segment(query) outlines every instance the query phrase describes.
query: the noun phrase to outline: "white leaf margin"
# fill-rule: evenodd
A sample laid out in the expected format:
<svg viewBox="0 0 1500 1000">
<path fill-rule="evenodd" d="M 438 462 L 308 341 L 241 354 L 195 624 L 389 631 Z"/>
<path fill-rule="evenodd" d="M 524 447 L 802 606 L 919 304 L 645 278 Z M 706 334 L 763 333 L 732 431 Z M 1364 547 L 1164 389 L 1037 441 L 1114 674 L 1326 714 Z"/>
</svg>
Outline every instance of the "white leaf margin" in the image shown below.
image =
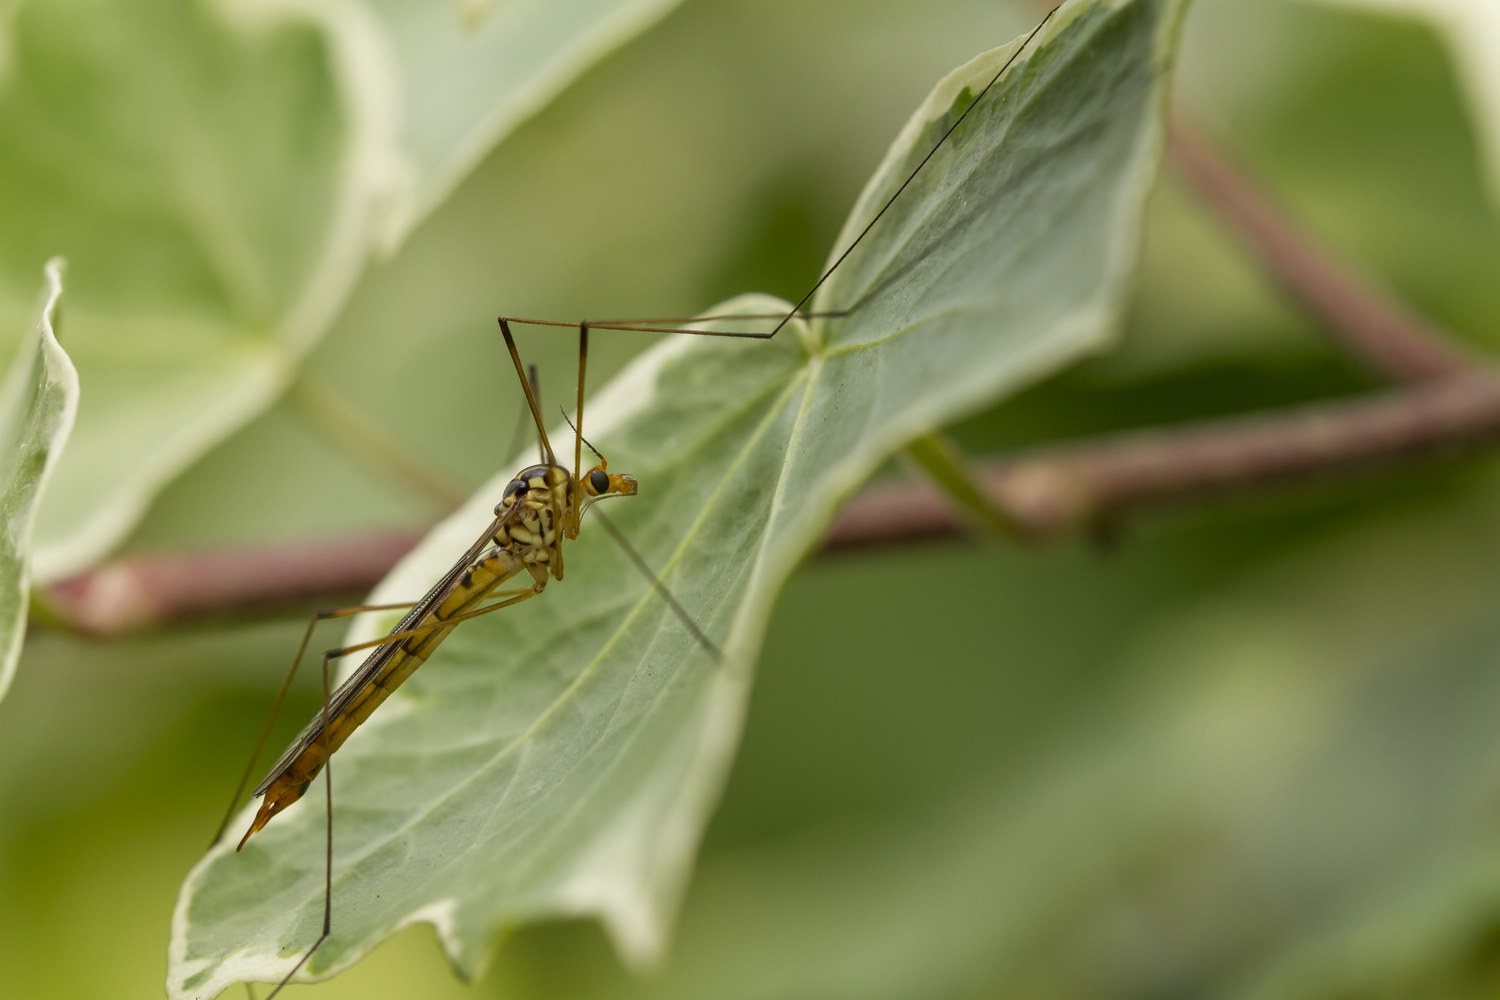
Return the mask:
<svg viewBox="0 0 1500 1000">
<path fill-rule="evenodd" d="M 96 516 L 64 533 L 37 539 L 32 568 L 39 583 L 56 583 L 83 571 L 126 539 L 164 487 L 194 465 L 227 436 L 270 407 L 292 381 L 299 363 L 331 326 L 366 267 L 381 205 L 390 201 L 397 161 L 394 132 L 385 109 L 389 71 L 379 53 L 379 36 L 354 0 L 216 0 L 215 7 L 225 24 L 247 33 L 268 32 L 285 25 L 310 26 L 320 32 L 328 48 L 337 86 L 336 99 L 349 125 L 344 145 L 340 202 L 323 233 L 323 251 L 279 322 L 276 343 L 247 370 L 235 394 L 206 419 L 195 422 L 192 434 L 177 448 L 141 456 L 138 474 L 118 486 Z"/>
<path fill-rule="evenodd" d="M 56 331 L 63 290 L 64 260 L 55 257 L 44 266 L 44 287 L 33 341 L 23 344 L 0 389 L 0 423 L 11 425 L 18 437 L 29 414 L 15 411 L 28 403 L 28 389 L 33 397 L 60 396 L 62 402 L 52 426 L 39 436 L 46 442 L 47 452 L 42 469 L 28 494 L 22 493 L 19 510 L 6 509 L 7 520 L 0 538 L 3 554 L 14 561 L 17 573 L 14 609 L 0 620 L 0 699 L 5 695 L 15 675 L 26 630 L 31 579 L 31 538 L 38 510 L 58 460 L 76 419 L 80 388 L 76 368 L 58 341 Z M 8 508 L 13 498 L 4 496 Z"/>
</svg>

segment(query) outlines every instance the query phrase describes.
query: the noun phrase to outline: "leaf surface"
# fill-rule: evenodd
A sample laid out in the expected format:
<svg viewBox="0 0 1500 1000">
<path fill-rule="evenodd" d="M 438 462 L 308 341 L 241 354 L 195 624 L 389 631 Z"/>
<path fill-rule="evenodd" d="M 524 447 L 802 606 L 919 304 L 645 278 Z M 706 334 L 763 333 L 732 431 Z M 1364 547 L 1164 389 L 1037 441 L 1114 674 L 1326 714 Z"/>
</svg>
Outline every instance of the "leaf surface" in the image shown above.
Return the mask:
<svg viewBox="0 0 1500 1000">
<path fill-rule="evenodd" d="M 0 313 L 0 329 L 23 329 L 35 262 L 63 252 L 71 264 L 69 348 L 91 390 L 37 530 L 37 579 L 48 583 L 88 567 L 129 533 L 164 485 L 275 401 L 338 314 L 379 238 L 392 242 L 419 220 L 487 149 L 585 67 L 671 5 L 669 0 L 593 0 L 588 4 L 506 3 L 465 31 L 457 5 L 436 13 L 431 4 L 145 0 L 127 5 L 83 0 L 70 4 L 25 4 L 0 22 Z"/>
<path fill-rule="evenodd" d="M 568 914 L 601 918 L 626 961 L 644 966 L 658 957 L 738 739 L 761 635 L 779 590 L 847 497 L 896 449 L 919 434 L 1025 385 L 1104 343 L 1114 330 L 1138 247 L 1140 214 L 1159 159 L 1166 75 L 1182 4 L 1163 0 L 1069 3 L 1038 35 L 821 292 L 819 310 L 859 304 L 850 316 L 791 324 L 771 343 L 680 337 L 641 357 L 586 408 L 584 429 L 618 470 L 640 478 L 641 496 L 607 507 L 613 520 L 726 656 L 716 663 L 618 549 L 590 524 L 567 550 L 567 577 L 537 599 L 463 626 L 338 756 L 334 935 L 309 961 L 314 978 L 347 966 L 394 929 L 417 920 L 433 923 L 460 974 L 478 974 L 498 934 L 520 922 Z M 177 908 L 168 985 L 173 996 L 210 995 L 241 979 L 277 980 L 316 937 L 323 905 L 320 789 L 236 853 L 217 846 L 190 875 Z M 858 231 L 1017 47 L 1015 43 L 980 56 L 942 81 L 899 138 L 857 205 L 848 232 Z M 433 533 L 378 589 L 375 601 L 415 600 L 485 526 L 509 472 Z M 715 311 L 757 315 L 790 308 L 766 297 L 745 297 Z M 378 623 L 365 624 L 356 637 L 378 635 Z"/>
<path fill-rule="evenodd" d="M 58 458 L 69 437 L 77 409 L 79 390 L 77 373 L 56 337 L 63 289 L 61 260 L 53 260 L 46 265 L 45 283 L 31 338 L 13 361 L 0 392 L 0 505 L 5 517 L 0 537 L 0 699 L 4 696 L 15 673 L 26 628 L 31 574 L 30 552 L 36 512 Z"/>
<path fill-rule="evenodd" d="M 390 81 L 399 98 L 399 114 L 393 123 L 407 181 L 383 223 L 382 239 L 387 248 L 399 242 L 424 218 L 507 132 L 548 102 L 579 73 L 676 6 L 680 0 L 575 0 L 562 4 L 546 0 L 510 0 L 492 4 L 471 0 L 463 12 L 456 4 L 440 11 L 419 0 L 366 0 L 390 56 Z"/>
</svg>

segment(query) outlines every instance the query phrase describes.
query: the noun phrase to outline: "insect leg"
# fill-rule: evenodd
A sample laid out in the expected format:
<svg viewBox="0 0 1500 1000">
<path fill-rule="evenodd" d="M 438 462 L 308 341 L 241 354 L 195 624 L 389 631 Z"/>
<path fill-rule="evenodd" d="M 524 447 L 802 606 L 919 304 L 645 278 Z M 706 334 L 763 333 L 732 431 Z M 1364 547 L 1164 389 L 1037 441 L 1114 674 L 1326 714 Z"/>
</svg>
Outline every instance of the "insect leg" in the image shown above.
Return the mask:
<svg viewBox="0 0 1500 1000">
<path fill-rule="evenodd" d="M 351 606 L 318 610 L 311 616 L 286 674 L 274 700 L 272 707 L 245 768 L 237 784 L 227 810 L 213 836 L 210 846 L 219 841 L 238 808 L 245 790 L 254 774 L 256 765 L 268 739 L 308 646 L 315 627 L 323 621 L 347 617 L 367 612 L 401 610 L 406 610 L 413 606 L 412 602 L 386 604 Z"/>
<path fill-rule="evenodd" d="M 380 639 L 327 651 L 322 656 L 323 728 L 319 738 L 324 742 L 324 760 L 322 771 L 325 784 L 325 888 L 323 923 L 319 936 L 265 999 L 271 1000 L 287 985 L 331 935 L 333 839 L 333 817 L 331 767 L 331 754 L 326 750 L 331 726 L 328 708 L 331 693 L 330 666 L 332 661 L 354 652 L 431 631 L 435 628 L 454 625 L 524 601 L 540 593 L 544 585 L 544 579 L 529 587 L 498 591 L 493 596 L 504 596 L 502 600 L 446 619 L 386 636 Z M 387 611 L 402 608 L 408 605 L 383 606 Z M 264 817 L 268 821 L 275 812 Z M 247 839 L 255 830 L 246 833 Z"/>
</svg>

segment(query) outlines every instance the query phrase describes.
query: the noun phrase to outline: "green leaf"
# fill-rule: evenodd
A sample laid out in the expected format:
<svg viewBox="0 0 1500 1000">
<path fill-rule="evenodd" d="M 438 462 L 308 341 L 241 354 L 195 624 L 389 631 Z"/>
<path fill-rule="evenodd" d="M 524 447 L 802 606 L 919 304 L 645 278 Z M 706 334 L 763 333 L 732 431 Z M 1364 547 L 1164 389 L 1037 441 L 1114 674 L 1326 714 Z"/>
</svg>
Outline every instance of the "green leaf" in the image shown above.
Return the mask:
<svg viewBox="0 0 1500 1000">
<path fill-rule="evenodd" d="M 770 344 L 681 337 L 640 358 L 586 408 L 586 431 L 617 469 L 640 477 L 641 497 L 609 507 L 618 526 L 726 655 L 715 663 L 604 533 L 591 528 L 567 549 L 567 577 L 538 599 L 462 626 L 338 757 L 334 933 L 304 970 L 313 979 L 347 966 L 394 929 L 417 920 L 434 924 L 459 974 L 476 975 L 499 934 L 524 921 L 569 914 L 599 917 L 627 962 L 644 966 L 660 956 L 701 835 L 734 754 L 761 634 L 780 588 L 849 494 L 893 451 L 922 432 L 1025 385 L 1103 343 L 1114 329 L 1137 250 L 1140 215 L 1158 163 L 1167 68 L 1182 4 L 1171 0 L 1072 3 L 1057 14 L 822 291 L 819 309 L 861 303 L 852 316 L 791 324 Z M 188 877 L 176 913 L 168 983 L 172 996 L 212 995 L 236 980 L 277 980 L 317 936 L 323 903 L 320 790 L 236 853 L 221 844 Z M 1019 44 L 1014 42 L 954 71 L 915 114 L 863 196 L 846 232 L 858 231 Z M 506 474 L 431 535 L 377 590 L 375 601 L 414 600 L 487 523 Z M 714 312 L 777 313 L 786 303 L 748 296 Z M 370 622 L 355 637 L 380 634 Z"/>
<path fill-rule="evenodd" d="M 42 299 L 34 325 L 33 338 L 13 361 L 0 393 L 0 502 L 6 518 L 0 537 L 0 697 L 5 696 L 15 671 L 24 637 L 29 603 L 31 537 L 38 506 L 73 425 L 79 394 L 77 372 L 56 339 L 62 292 L 62 261 L 54 260 L 47 264 Z"/>
<path fill-rule="evenodd" d="M 379 238 L 393 241 L 414 224 L 490 146 L 604 52 L 670 6 L 671 0 L 598 0 L 587 5 L 508 3 L 465 32 L 457 6 L 440 11 L 423 4 L 270 4 L 200 0 L 145 0 L 127 5 L 83 0 L 69 4 L 25 4 L 0 25 L 0 320 L 0 328 L 18 328 L 29 304 L 33 262 L 63 251 L 71 261 L 70 349 L 90 387 L 72 447 L 57 472 L 57 487 L 37 526 L 37 578 L 53 581 L 88 566 L 129 532 L 163 486 L 275 400 L 339 311 Z"/>
<path fill-rule="evenodd" d="M 470 2 L 468 16 L 461 16 L 456 5 L 435 11 L 432 4 L 403 0 L 366 0 L 391 55 L 392 86 L 400 93 L 397 138 L 409 177 L 384 222 L 383 242 L 388 249 L 401 241 L 514 126 L 541 108 L 584 69 L 675 7 L 681 0 L 576 0 L 561 4 L 547 0 L 507 0 L 490 8 Z"/>
<path fill-rule="evenodd" d="M 1465 109 L 1470 115 L 1487 171 L 1491 197 L 1500 205 L 1500 82 L 1492 68 L 1500 52 L 1500 12 L 1491 4 L 1473 0 L 1325 0 L 1332 5 L 1382 12 L 1396 18 L 1420 19 L 1427 22 L 1451 52 L 1454 72 L 1467 94 Z"/>
<path fill-rule="evenodd" d="M 335 90 L 322 42 L 308 26 L 231 23 L 203 4 L 156 0 L 127 5 L 84 0 L 70 4 L 23 4 L 12 23 L 8 72 L 0 108 L 0 276 L 62 250 L 70 260 L 69 349 L 91 391 L 37 529 L 37 578 L 53 579 L 86 565 L 126 532 L 163 482 L 274 398 L 297 354 L 313 341 L 360 260 L 375 181 Z M 16 307 L 0 282 L 0 316 Z"/>
<path fill-rule="evenodd" d="M 1050 547 L 989 558 L 953 548 L 908 563 L 892 558 L 828 561 L 796 583 L 774 626 L 810 676 L 769 666 L 724 810 L 699 864 L 668 967 L 645 983 L 622 975 L 583 932 L 529 933 L 507 970 L 545 968 L 540 984 L 506 991 L 506 997 L 586 996 L 594 1000 L 688 1000 L 702 996 L 862 998 L 1013 996 L 1105 1000 L 1167 996 L 1283 1000 L 1494 996 L 1493 938 L 1500 897 L 1500 855 L 1489 810 L 1500 776 L 1493 720 L 1500 711 L 1500 623 L 1495 616 L 1498 464 L 1490 459 L 1448 479 L 1418 474 L 1400 496 L 1364 490 L 1357 505 L 1334 501 L 1311 516 L 1185 518 L 1155 525 L 1103 565 L 1094 553 Z M 816 619 L 848 612 L 856 599 L 879 606 L 855 637 Z M 917 568 L 923 581 L 905 622 L 891 593 Z"/>
</svg>

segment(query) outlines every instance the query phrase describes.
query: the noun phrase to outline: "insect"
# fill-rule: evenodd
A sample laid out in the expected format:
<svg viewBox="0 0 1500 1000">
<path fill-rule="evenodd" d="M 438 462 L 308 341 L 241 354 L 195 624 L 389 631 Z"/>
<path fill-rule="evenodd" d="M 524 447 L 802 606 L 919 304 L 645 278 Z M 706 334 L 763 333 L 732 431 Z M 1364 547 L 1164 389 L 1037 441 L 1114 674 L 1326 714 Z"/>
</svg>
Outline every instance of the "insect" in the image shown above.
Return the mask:
<svg viewBox="0 0 1500 1000">
<path fill-rule="evenodd" d="M 584 403 L 588 344 L 588 324 L 580 324 L 573 469 L 559 463 L 542 421 L 535 377 L 528 379 L 507 320 L 502 317 L 500 327 L 539 437 L 540 462 L 518 472 L 502 493 L 491 523 L 420 600 L 411 605 L 369 605 L 318 612 L 310 621 L 281 692 L 283 697 L 306 651 L 314 626 L 321 620 L 370 611 L 406 610 L 398 624 L 383 638 L 328 651 L 322 657 L 323 706 L 293 740 L 252 793 L 262 801 L 255 816 L 238 843 L 236 851 L 282 811 L 300 799 L 345 741 L 459 624 L 539 596 L 551 579 L 564 579 L 564 543 L 578 537 L 586 510 L 602 500 L 636 495 L 638 484 L 632 476 L 610 471 L 603 455 L 585 472 L 582 465 Z M 332 780 L 325 782 L 328 793 L 328 883 L 322 934 L 272 994 L 279 991 L 331 933 Z M 374 651 L 335 691 L 328 692 L 329 662 L 371 647 Z M 699 643 L 717 660 L 719 650 L 647 568 L 647 574 Z M 530 577 L 530 585 L 501 589 L 502 584 L 524 573 Z M 225 820 L 226 825 L 245 783 L 243 778 Z"/>
<path fill-rule="evenodd" d="M 239 847 L 281 811 L 299 799 L 333 753 L 458 624 L 542 594 L 549 580 L 564 578 L 563 542 L 578 537 L 585 508 L 607 497 L 636 495 L 638 485 L 632 476 L 609 472 L 604 457 L 585 474 L 581 472 L 581 431 L 572 472 L 559 464 L 546 435 L 534 389 L 527 381 L 510 329 L 502 322 L 502 331 L 536 423 L 542 447 L 542 463 L 520 471 L 507 487 L 494 510 L 494 521 L 383 639 L 326 652 L 324 665 L 331 660 L 374 646 L 376 651 L 325 701 L 325 706 L 292 742 L 253 793 L 264 801 Z M 578 423 L 581 427 L 587 328 L 580 331 Z M 374 610 L 398 610 L 402 604 L 338 609 L 313 619 Z M 531 576 L 531 585 L 500 591 L 499 585 L 524 572 Z M 305 652 L 306 638 L 296 660 Z"/>
<path fill-rule="evenodd" d="M 610 471 L 603 457 L 587 471 L 583 466 L 583 393 L 589 331 L 598 329 L 669 332 L 703 336 L 772 339 L 793 321 L 813 317 L 837 320 L 862 307 L 868 296 L 839 310 L 804 310 L 926 167 L 1044 25 L 1042 21 L 968 100 L 967 105 L 944 118 L 928 149 L 802 298 L 786 312 L 758 314 L 768 319 L 761 330 L 733 330 L 716 317 L 698 318 L 692 327 L 670 320 L 607 321 L 578 324 L 504 317 L 499 324 L 540 440 L 543 460 L 519 473 L 503 491 L 490 524 L 385 637 L 330 652 L 323 660 L 324 705 L 278 761 L 256 791 L 265 798 L 241 845 L 305 792 L 319 772 L 325 773 L 327 839 L 323 872 L 323 931 L 276 987 L 284 986 L 331 935 L 333 904 L 332 788 L 328 775 L 330 758 L 353 730 L 464 621 L 527 601 L 541 593 L 549 579 L 562 580 L 565 543 L 578 537 L 585 512 L 604 499 L 635 494 L 635 480 Z M 547 439 L 536 392 L 526 376 L 510 327 L 521 324 L 578 328 L 580 346 L 573 468 L 560 465 Z M 698 645 L 713 654 L 717 651 L 692 614 L 687 613 L 647 567 L 654 589 Z M 362 649 L 373 649 L 364 664 L 336 691 L 329 691 L 329 661 Z M 531 577 L 530 586 L 499 590 L 504 581 L 524 573 Z M 316 618 L 337 617 L 363 609 L 342 609 Z M 311 623 L 298 653 L 305 651 Z M 388 611 L 407 605 L 379 605 Z"/>
</svg>

